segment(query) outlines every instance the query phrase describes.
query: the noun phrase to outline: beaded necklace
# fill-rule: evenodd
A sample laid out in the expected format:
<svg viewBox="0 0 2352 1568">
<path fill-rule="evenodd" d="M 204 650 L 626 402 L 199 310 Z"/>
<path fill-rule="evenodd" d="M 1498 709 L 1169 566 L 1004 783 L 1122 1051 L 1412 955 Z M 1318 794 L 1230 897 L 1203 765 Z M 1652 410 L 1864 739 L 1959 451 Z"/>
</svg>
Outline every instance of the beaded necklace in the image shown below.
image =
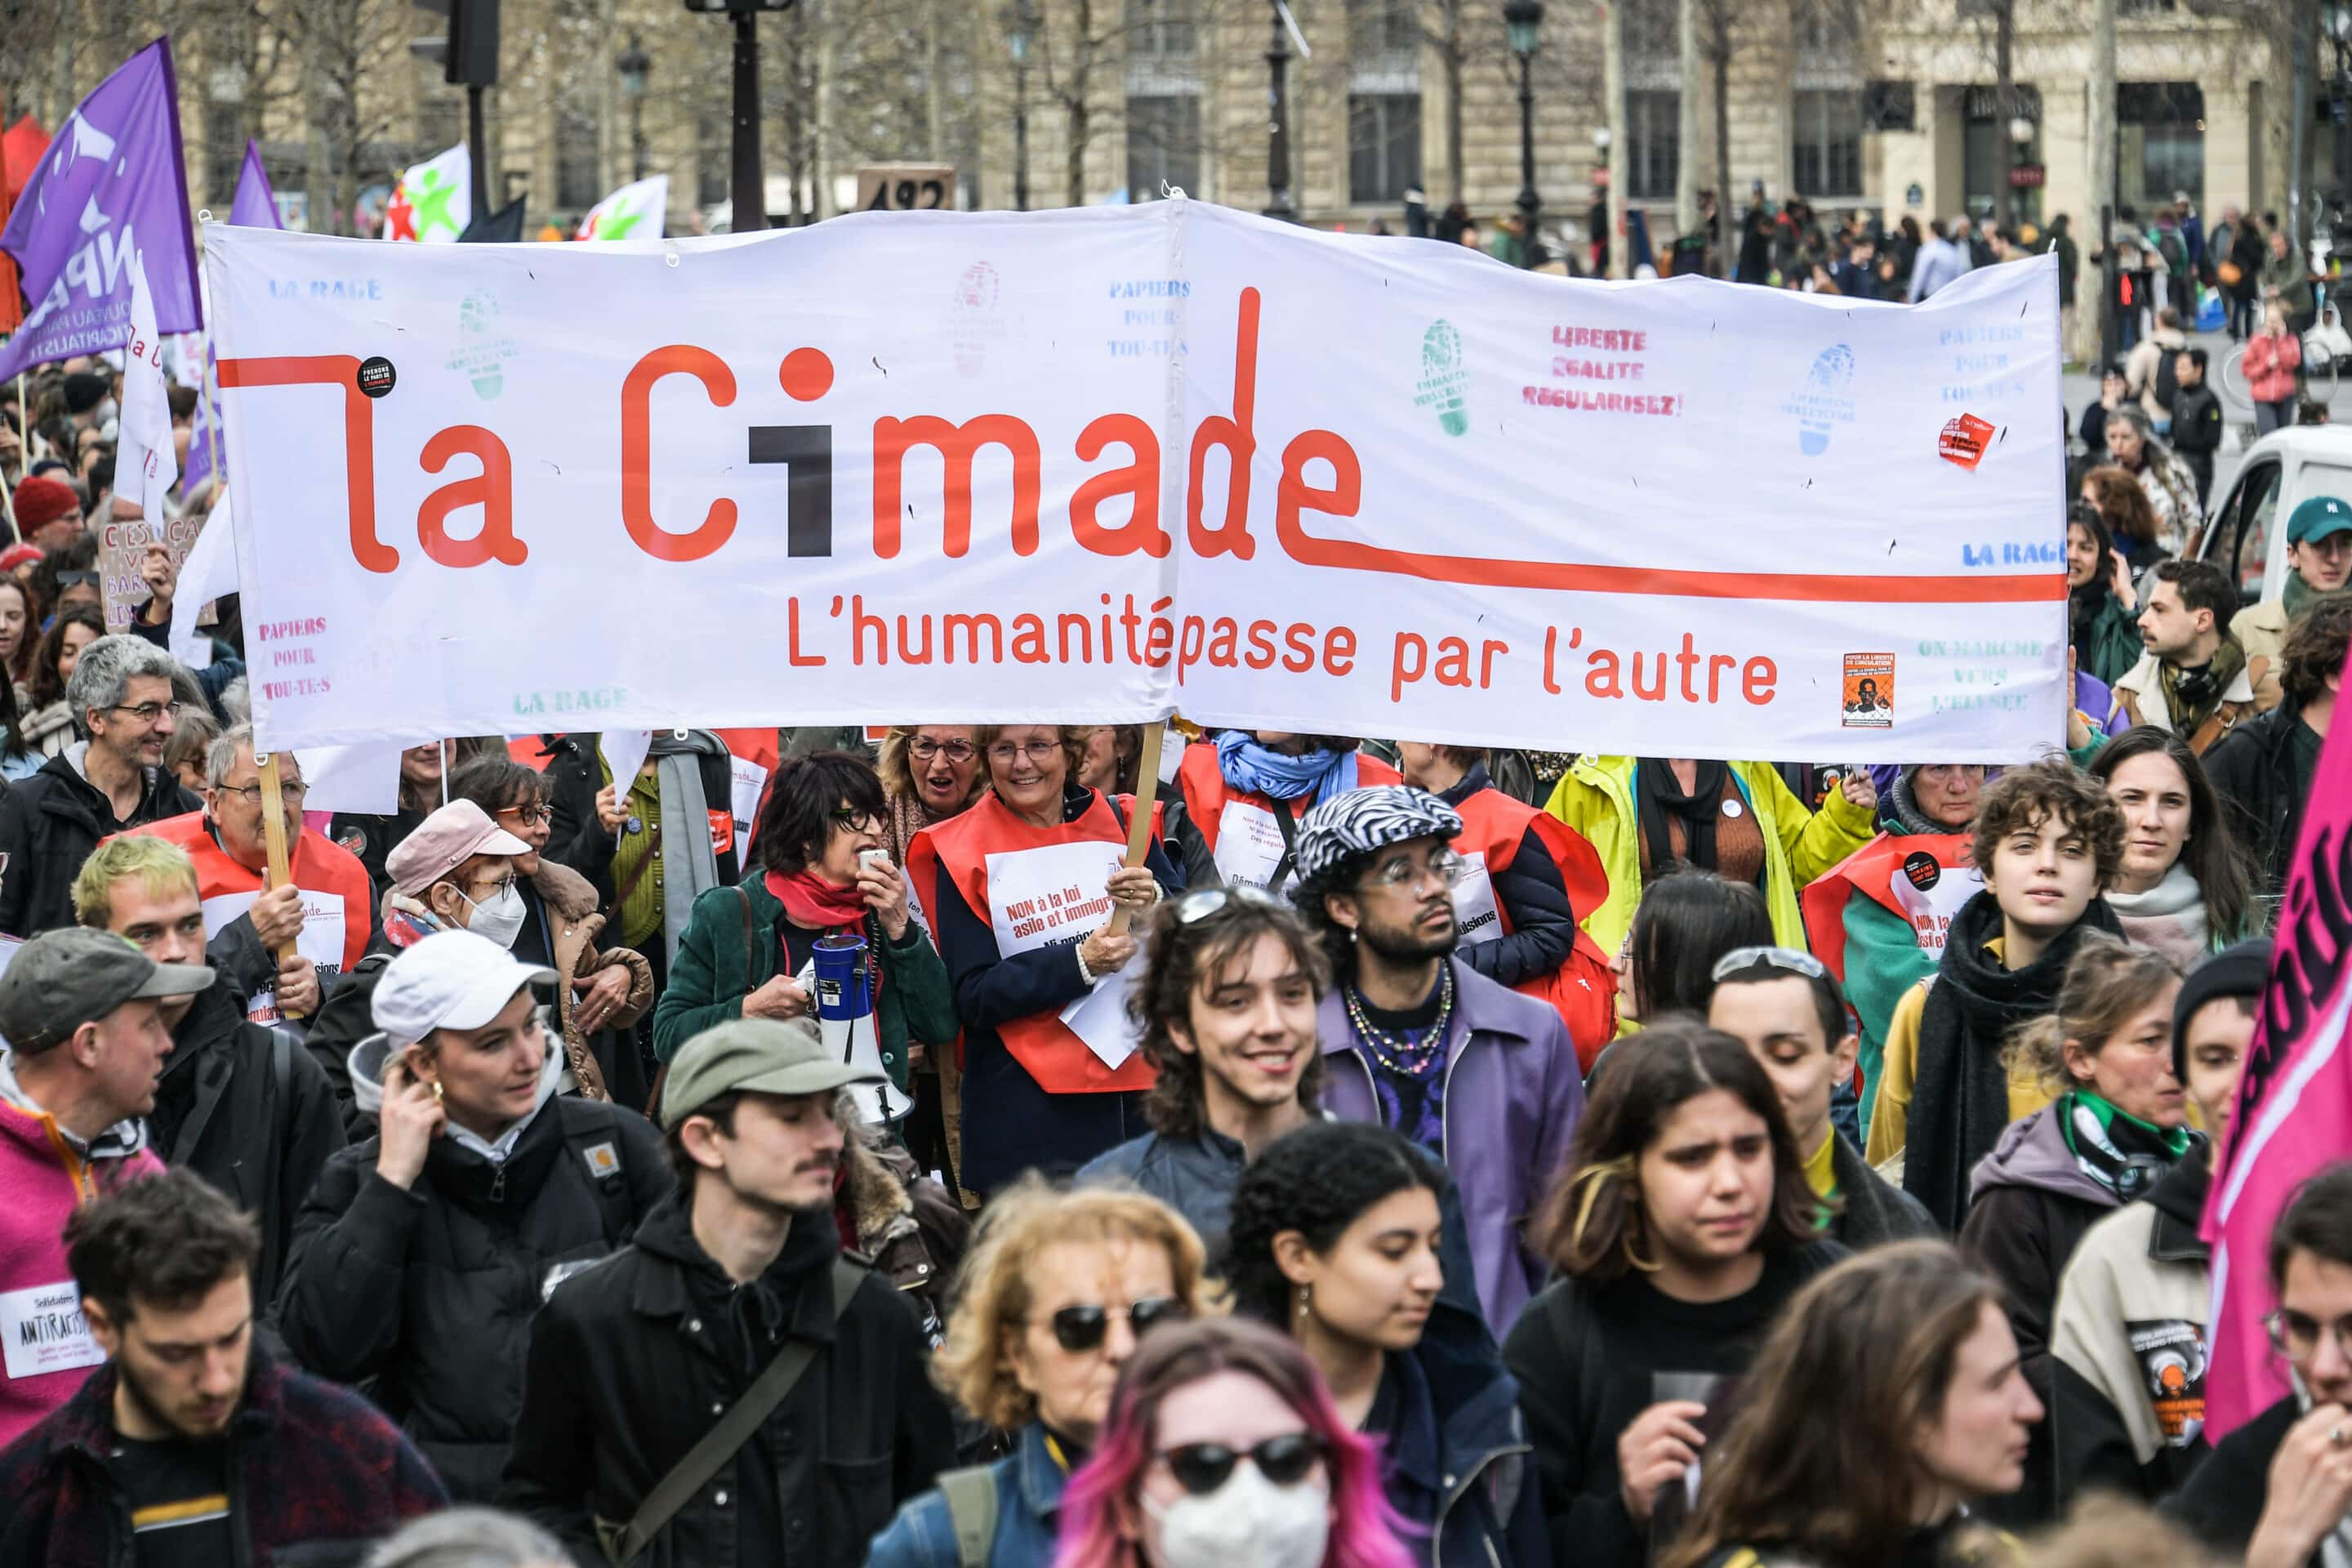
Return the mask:
<svg viewBox="0 0 2352 1568">
<path fill-rule="evenodd" d="M 1454 981 L 1450 966 L 1441 966 L 1441 993 L 1439 1005 L 1433 1022 L 1416 1041 L 1408 1030 L 1402 1038 L 1378 1028 L 1369 1018 L 1360 992 L 1352 985 L 1343 986 L 1344 1002 L 1352 1029 L 1380 1067 L 1392 1073 L 1417 1078 L 1424 1074 L 1433 1057 L 1443 1049 L 1455 999 Z"/>
</svg>

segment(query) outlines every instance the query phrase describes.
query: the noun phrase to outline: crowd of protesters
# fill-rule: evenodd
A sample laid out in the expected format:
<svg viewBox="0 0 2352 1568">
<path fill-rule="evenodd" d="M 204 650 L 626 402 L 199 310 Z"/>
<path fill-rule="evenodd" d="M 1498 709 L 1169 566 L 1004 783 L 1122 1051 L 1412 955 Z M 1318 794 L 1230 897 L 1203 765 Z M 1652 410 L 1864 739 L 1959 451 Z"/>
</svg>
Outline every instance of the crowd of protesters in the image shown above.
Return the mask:
<svg viewBox="0 0 2352 1568">
<path fill-rule="evenodd" d="M 816 1564 L 833 1568 L 1727 1568 L 2021 1562 L 2022 1532 L 2128 1498 L 2206 1549 L 2270 1567 L 2343 1561 L 2352 1507 L 2352 1165 L 2303 1188 L 2263 1260 L 2295 1393 L 2215 1445 L 2203 1433 L 2213 1267 L 2198 1229 L 2249 1052 L 2281 897 L 2352 639 L 2352 504 L 2323 495 L 2292 510 L 2284 595 L 2251 605 L 2193 552 L 2211 473 L 2194 427 L 2206 366 L 2161 316 L 2084 430 L 2099 453 L 2064 517 L 2074 702 L 2046 756 L 2006 769 L 1538 753 L 1272 731 L 1171 731 L 1160 778 L 1134 729 L 1021 723 L 758 732 L 764 788 L 733 821 L 734 731 L 664 731 L 627 778 L 596 733 L 440 738 L 404 751 L 394 812 L 318 813 L 299 760 L 256 755 L 233 602 L 213 609 L 216 657 L 202 679 L 171 654 L 167 557 L 127 633 L 105 633 L 87 526 L 106 506 L 110 377 L 79 362 L 0 406 L 19 547 L 0 557 L 0 1564 Z M 1075 930 L 1016 919 L 1027 871 L 1085 862 Z M 1975 239 L 1958 224 L 1913 239 L 1904 289 L 1963 268 Z M 818 1002 L 834 962 L 869 1001 L 852 1048 Z M 1822 278 L 1882 276 L 1876 236 L 1839 235 Z M 1102 1050 L 1099 994 L 1135 1048 Z"/>
</svg>

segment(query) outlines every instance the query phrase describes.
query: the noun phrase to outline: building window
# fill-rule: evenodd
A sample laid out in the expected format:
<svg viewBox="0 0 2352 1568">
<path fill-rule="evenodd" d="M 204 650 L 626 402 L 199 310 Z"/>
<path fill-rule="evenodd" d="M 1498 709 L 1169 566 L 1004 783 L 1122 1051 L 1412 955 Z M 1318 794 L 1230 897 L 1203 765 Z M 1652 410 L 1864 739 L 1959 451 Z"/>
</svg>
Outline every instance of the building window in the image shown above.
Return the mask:
<svg viewBox="0 0 2352 1568">
<path fill-rule="evenodd" d="M 1128 30 L 1127 48 L 1129 59 L 1192 60 L 1198 56 L 1198 34 L 1192 0 L 1126 0 L 1124 15 Z"/>
<path fill-rule="evenodd" d="M 706 110 L 698 113 L 695 120 L 696 153 L 696 200 L 698 206 L 709 207 L 730 200 L 731 194 L 731 119 Z"/>
<path fill-rule="evenodd" d="M 2200 87 L 2191 82 L 2118 83 L 2117 115 L 2120 147 L 2118 163 L 2123 203 L 2143 210 L 2169 204 L 2176 192 L 2186 191 L 2193 201 L 2203 201 L 2205 105 Z"/>
<path fill-rule="evenodd" d="M 578 109 L 559 111 L 557 126 L 555 207 L 583 212 L 602 198 L 597 125 L 593 114 Z"/>
<path fill-rule="evenodd" d="M 1680 18 L 1677 0 L 1625 0 L 1621 24 L 1623 52 L 1629 59 L 1651 58 L 1669 62 L 1678 60 L 1680 47 Z"/>
<path fill-rule="evenodd" d="M 241 171 L 247 138 L 239 106 L 213 100 L 206 105 L 205 119 L 205 188 L 209 201 L 225 212 L 231 202 Z"/>
<path fill-rule="evenodd" d="M 1675 195 L 1679 167 L 1679 91 L 1668 89 L 1632 90 L 1626 94 L 1628 195 L 1638 200 L 1670 199 Z"/>
<path fill-rule="evenodd" d="M 1861 144 L 1862 114 L 1861 93 L 1853 89 L 1798 90 L 1793 95 L 1793 173 L 1797 193 L 1809 197 L 1852 198 L 1862 194 Z"/>
<path fill-rule="evenodd" d="M 1420 94 L 1356 93 L 1349 97 L 1349 180 L 1351 202 L 1361 205 L 1400 202 L 1406 189 L 1421 184 L 1422 124 Z"/>
<path fill-rule="evenodd" d="M 1130 201 L 1140 202 L 1160 197 L 1163 184 L 1192 193 L 1200 189 L 1201 153 L 1201 105 L 1198 94 L 1171 93 L 1129 97 L 1127 107 L 1128 147 L 1128 189 Z"/>
</svg>

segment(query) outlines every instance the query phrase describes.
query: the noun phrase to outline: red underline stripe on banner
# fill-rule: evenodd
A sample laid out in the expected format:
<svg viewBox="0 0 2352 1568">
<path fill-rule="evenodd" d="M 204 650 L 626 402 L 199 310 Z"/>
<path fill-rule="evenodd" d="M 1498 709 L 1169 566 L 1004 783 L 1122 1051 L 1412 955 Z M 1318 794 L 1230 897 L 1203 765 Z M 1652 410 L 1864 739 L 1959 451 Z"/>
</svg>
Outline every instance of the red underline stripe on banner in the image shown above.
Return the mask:
<svg viewBox="0 0 2352 1568">
<path fill-rule="evenodd" d="M 1295 527 L 1281 531 L 1284 549 L 1301 563 L 1480 586 L 1760 601 L 1949 604 L 2003 604 L 2063 600 L 2068 593 L 2064 576 L 2055 573 L 1954 577 L 1925 575 L 1890 576 L 1704 572 L 1565 563 L 1536 563 L 1444 556 L 1312 538 Z"/>
</svg>

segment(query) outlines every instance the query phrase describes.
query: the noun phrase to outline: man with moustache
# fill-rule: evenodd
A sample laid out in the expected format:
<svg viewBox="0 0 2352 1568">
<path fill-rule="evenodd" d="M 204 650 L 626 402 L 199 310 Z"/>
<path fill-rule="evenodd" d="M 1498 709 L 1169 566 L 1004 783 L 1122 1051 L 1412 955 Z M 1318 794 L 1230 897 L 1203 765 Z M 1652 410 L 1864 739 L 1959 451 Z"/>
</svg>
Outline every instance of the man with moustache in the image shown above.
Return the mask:
<svg viewBox="0 0 2352 1568">
<path fill-rule="evenodd" d="M 791 1562 L 798 1568 L 859 1568 L 870 1538 L 954 1459 L 953 1423 L 926 1374 L 929 1352 L 916 1311 L 889 1282 L 843 1255 L 834 1213 L 845 1135 L 833 1101 L 846 1087 L 883 1077 L 832 1057 L 813 1017 L 730 1020 L 688 1040 L 669 1065 L 659 1115 L 679 1184 L 614 1258 L 557 1286 L 533 1322 L 520 1415 L 499 1500 L 554 1531 L 582 1561 L 739 1564 Z"/>
<path fill-rule="evenodd" d="M 1318 1030 L 1328 1075 L 1323 1103 L 1339 1119 L 1382 1123 L 1445 1162 L 1462 1197 L 1481 1306 L 1496 1334 L 1505 1333 L 1549 1269 L 1523 1242 L 1519 1226 L 1562 1169 L 1584 1099 L 1578 1058 L 1559 1013 L 1454 961 L 1458 932 L 1451 890 L 1465 864 L 1450 846 L 1464 826 L 1460 816 L 1435 796 L 1403 784 L 1353 791 L 1315 806 L 1298 825 L 1297 902 L 1324 947 L 1336 984 L 1318 1007 Z"/>
<path fill-rule="evenodd" d="M 252 1222 L 197 1174 L 180 1170 L 140 1181 L 76 1210 L 63 1234 L 79 1309 L 107 1363 L 63 1405 L 0 1455 L 0 1496 L 9 1500 L 0 1528 L 0 1563 L 132 1563 L 138 1568 L 208 1568 L 244 1563 L 355 1563 L 369 1543 L 409 1519 L 446 1506 L 447 1497 L 423 1456 L 359 1394 L 285 1367 L 255 1344 L 252 1271 L 261 1243 Z"/>
</svg>

